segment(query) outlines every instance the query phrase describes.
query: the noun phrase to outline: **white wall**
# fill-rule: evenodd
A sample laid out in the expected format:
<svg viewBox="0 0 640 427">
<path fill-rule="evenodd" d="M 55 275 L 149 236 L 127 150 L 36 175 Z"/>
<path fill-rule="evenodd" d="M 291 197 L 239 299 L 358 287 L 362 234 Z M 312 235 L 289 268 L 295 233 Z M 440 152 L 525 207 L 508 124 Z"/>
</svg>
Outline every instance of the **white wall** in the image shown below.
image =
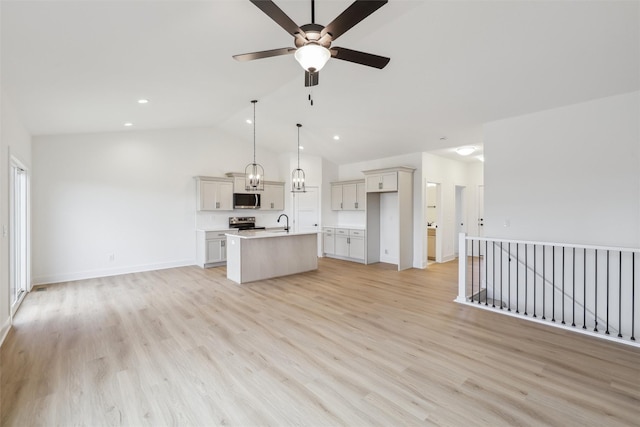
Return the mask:
<svg viewBox="0 0 640 427">
<path fill-rule="evenodd" d="M 485 124 L 484 128 L 485 172 L 485 234 L 492 237 L 568 243 L 640 247 L 640 91 Z"/>
<path fill-rule="evenodd" d="M 438 228 L 438 245 L 440 252 L 436 255 L 437 261 L 446 261 L 455 258 L 456 220 L 456 186 L 465 186 L 465 202 L 467 233 L 472 235 L 477 233 L 476 213 L 477 209 L 477 187 L 483 183 L 483 166 L 481 162 L 462 162 L 423 152 L 422 181 L 425 186 L 427 181 L 440 184 L 440 192 Z M 420 243 L 426 248 L 426 232 L 421 235 Z"/>
<path fill-rule="evenodd" d="M 194 175 L 223 176 L 227 172 L 242 172 L 253 157 L 251 141 L 235 141 L 213 129 L 184 129 L 176 130 L 146 131 L 36 137 L 33 142 L 33 237 L 32 282 L 45 283 L 184 265 L 195 264 L 195 219 L 196 197 Z M 257 161 L 264 166 L 266 180 L 282 180 L 278 156 L 258 148 Z M 227 226 L 229 216 L 246 214 L 246 211 L 231 211 L 213 215 L 211 223 Z M 114 254 L 115 259 L 110 262 L 108 254 Z"/>
<path fill-rule="evenodd" d="M 0 207 L 0 222 L 1 226 L 0 235 L 1 246 L 0 251 L 0 343 L 10 327 L 10 295 L 9 272 L 9 189 L 10 157 L 13 156 L 26 166 L 31 174 L 31 137 L 17 115 L 10 100 L 4 92 L 0 90 Z"/>
</svg>

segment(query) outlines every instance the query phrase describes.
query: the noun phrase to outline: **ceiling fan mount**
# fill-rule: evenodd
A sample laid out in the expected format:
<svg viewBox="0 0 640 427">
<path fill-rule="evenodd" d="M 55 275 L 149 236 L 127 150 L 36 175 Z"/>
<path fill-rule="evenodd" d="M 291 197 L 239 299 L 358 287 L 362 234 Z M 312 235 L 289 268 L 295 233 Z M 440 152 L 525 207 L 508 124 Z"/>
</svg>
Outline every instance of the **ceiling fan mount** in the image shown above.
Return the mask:
<svg viewBox="0 0 640 427">
<path fill-rule="evenodd" d="M 339 47 L 331 47 L 332 42 L 388 2 L 388 0 L 357 0 L 326 26 L 315 23 L 315 1 L 311 0 L 311 11 L 312 23 L 299 26 L 294 22 L 271 0 L 249 0 L 290 34 L 294 37 L 294 48 L 283 48 L 237 55 L 232 57 L 239 61 L 245 61 L 291 54 L 295 54 L 296 59 L 305 71 L 305 86 L 316 86 L 319 81 L 319 71 L 330 58 L 334 58 L 380 69 L 384 68 L 389 62 L 390 58 Z"/>
</svg>

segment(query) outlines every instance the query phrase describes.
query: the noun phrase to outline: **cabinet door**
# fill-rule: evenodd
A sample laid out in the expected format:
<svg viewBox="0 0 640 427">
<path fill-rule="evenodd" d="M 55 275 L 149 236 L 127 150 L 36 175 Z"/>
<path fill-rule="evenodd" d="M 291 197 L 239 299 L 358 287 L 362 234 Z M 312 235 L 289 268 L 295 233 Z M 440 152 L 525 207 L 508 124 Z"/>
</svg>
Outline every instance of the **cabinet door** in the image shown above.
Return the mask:
<svg viewBox="0 0 640 427">
<path fill-rule="evenodd" d="M 208 181 L 200 181 L 199 186 L 200 191 L 199 198 L 199 210 L 216 210 L 216 201 L 217 183 Z"/>
<path fill-rule="evenodd" d="M 233 210 L 233 182 L 219 182 L 217 183 L 216 200 L 216 210 Z"/>
<path fill-rule="evenodd" d="M 323 235 L 323 252 L 326 254 L 331 255 L 335 254 L 335 243 L 334 234 L 325 232 Z"/>
<path fill-rule="evenodd" d="M 362 183 L 358 183 L 356 186 L 356 210 L 364 211 L 365 210 L 366 202 L 366 193 L 365 184 L 364 182 Z"/>
<path fill-rule="evenodd" d="M 397 172 L 390 172 L 392 173 L 388 173 L 382 174 L 381 178 L 382 186 L 383 191 L 397 191 Z"/>
<path fill-rule="evenodd" d="M 226 260 L 226 239 L 214 239 L 210 240 L 207 240 L 207 247 L 206 262 L 209 263 L 220 262 Z"/>
<path fill-rule="evenodd" d="M 349 257 L 349 237 L 345 235 L 335 235 L 335 255 L 345 257 Z"/>
<path fill-rule="evenodd" d="M 344 184 L 342 192 L 343 206 L 343 210 L 357 210 L 357 186 L 354 182 L 354 184 Z"/>
<path fill-rule="evenodd" d="M 331 185 L 331 210 L 343 210 L 343 185 Z"/>
<path fill-rule="evenodd" d="M 368 175 L 365 177 L 366 185 L 366 191 L 369 192 L 381 192 L 382 190 L 382 184 L 381 175 L 377 174 L 375 175 Z"/>
<path fill-rule="evenodd" d="M 360 260 L 365 260 L 365 241 L 363 237 L 350 237 L 349 250 L 349 257 Z"/>
<path fill-rule="evenodd" d="M 274 210 L 284 210 L 284 185 L 270 184 L 265 184 L 265 190 L 264 194 L 265 204 L 261 203 L 261 209 Z"/>
</svg>

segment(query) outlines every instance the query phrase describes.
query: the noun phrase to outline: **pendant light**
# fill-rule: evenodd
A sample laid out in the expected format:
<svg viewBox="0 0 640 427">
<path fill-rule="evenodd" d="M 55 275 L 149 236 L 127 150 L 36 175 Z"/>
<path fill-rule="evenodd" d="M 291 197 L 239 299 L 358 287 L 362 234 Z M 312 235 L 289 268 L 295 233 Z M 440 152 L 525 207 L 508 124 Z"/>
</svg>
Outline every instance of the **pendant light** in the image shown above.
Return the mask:
<svg viewBox="0 0 640 427">
<path fill-rule="evenodd" d="M 255 112 L 257 100 L 252 100 L 253 106 L 253 126 L 254 130 L 253 135 L 253 163 L 248 164 L 245 169 L 245 191 L 264 191 L 264 171 L 262 166 L 256 163 L 256 127 Z"/>
<path fill-rule="evenodd" d="M 296 193 L 302 192 L 306 192 L 305 183 L 305 175 L 304 171 L 300 167 L 300 128 L 303 126 L 300 124 L 296 124 L 298 131 L 297 154 L 297 169 L 293 170 L 292 175 L 292 188 L 291 192 Z"/>
</svg>

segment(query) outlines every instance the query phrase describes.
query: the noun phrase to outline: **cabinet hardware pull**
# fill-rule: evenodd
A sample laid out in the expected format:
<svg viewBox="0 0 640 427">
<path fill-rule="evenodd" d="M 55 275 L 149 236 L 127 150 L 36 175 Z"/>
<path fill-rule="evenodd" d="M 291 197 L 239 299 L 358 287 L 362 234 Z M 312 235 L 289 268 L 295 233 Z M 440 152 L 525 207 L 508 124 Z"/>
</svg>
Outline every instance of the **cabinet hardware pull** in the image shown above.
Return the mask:
<svg viewBox="0 0 640 427">
<path fill-rule="evenodd" d="M 216 202 L 216 209 L 219 209 L 220 207 L 220 202 Z"/>
<path fill-rule="evenodd" d="M 381 182 L 379 182 L 378 187 L 380 189 L 384 188 L 382 187 L 383 183 Z"/>
</svg>

